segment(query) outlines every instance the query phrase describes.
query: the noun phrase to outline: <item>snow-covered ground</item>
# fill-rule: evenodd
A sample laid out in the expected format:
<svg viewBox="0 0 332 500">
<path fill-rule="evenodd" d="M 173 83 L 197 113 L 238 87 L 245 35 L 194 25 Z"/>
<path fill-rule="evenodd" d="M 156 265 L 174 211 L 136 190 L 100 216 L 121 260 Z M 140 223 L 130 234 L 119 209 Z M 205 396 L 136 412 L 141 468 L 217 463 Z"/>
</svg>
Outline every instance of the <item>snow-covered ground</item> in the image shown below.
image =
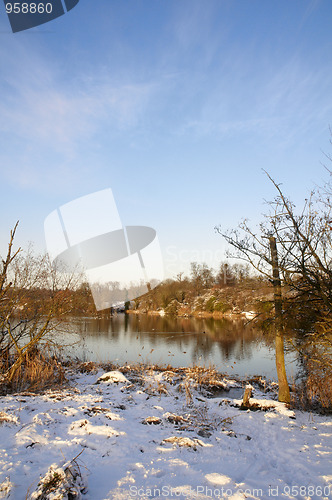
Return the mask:
<svg viewBox="0 0 332 500">
<path fill-rule="evenodd" d="M 235 405 L 241 402 L 223 397 L 208 398 L 187 379 L 183 380 L 174 372 L 149 371 L 134 377 L 127 373 L 112 372 L 100 379 L 104 372 L 81 373 L 70 371 L 71 388 L 46 393 L 42 395 L 25 394 L 2 397 L 0 401 L 0 498 L 23 500 L 27 498 L 38 499 L 82 498 L 87 500 L 126 499 L 209 499 L 214 498 L 245 499 L 298 498 L 304 499 L 332 499 L 332 419 L 326 416 L 289 410 L 282 404 L 269 399 L 271 393 L 263 393 L 256 389 L 252 402 L 269 408 L 264 411 L 241 410 Z M 72 494 L 67 497 L 65 492 L 71 487 Z M 224 380 L 223 384 L 230 386 L 235 384 Z"/>
</svg>

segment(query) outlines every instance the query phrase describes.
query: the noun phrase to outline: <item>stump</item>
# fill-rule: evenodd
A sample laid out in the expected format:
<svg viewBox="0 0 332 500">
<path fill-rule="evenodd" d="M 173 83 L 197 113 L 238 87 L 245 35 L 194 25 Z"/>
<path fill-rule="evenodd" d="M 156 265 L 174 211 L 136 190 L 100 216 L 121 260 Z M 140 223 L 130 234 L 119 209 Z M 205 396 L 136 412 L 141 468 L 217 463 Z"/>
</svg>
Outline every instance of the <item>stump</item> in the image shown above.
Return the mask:
<svg viewBox="0 0 332 500">
<path fill-rule="evenodd" d="M 250 401 L 249 401 L 252 395 L 252 391 L 253 389 L 251 385 L 247 385 L 245 388 L 245 392 L 244 392 L 242 404 L 241 406 L 244 407 L 249 408 L 250 406 Z"/>
</svg>

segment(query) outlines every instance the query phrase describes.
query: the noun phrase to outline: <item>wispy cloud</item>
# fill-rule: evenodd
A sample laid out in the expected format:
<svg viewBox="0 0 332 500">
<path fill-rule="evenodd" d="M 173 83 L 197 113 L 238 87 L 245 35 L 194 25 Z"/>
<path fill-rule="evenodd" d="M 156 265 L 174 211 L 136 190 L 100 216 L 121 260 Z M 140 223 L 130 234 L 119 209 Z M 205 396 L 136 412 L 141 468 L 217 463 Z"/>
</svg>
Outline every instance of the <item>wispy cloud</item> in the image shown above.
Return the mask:
<svg viewBox="0 0 332 500">
<path fill-rule="evenodd" d="M 41 145 L 46 145 L 52 149 L 68 154 L 75 151 L 77 143 L 92 137 L 105 122 L 115 129 L 127 129 L 135 126 L 152 90 L 153 85 L 145 84 L 115 85 L 111 82 L 95 85 L 76 84 L 74 89 L 69 82 L 66 86 L 54 79 L 47 85 L 40 81 L 37 86 L 28 81 L 10 90 L 15 92 L 11 103 L 4 99 L 0 106 L 1 116 L 0 125 L 3 131 L 10 131 L 17 137 L 27 141 L 39 141 Z"/>
<path fill-rule="evenodd" d="M 116 81 L 101 72 L 91 75 L 70 76 L 66 79 L 61 68 L 38 55 L 30 56 L 31 48 L 15 44 L 10 57 L 6 56 L 4 49 L 0 50 L 3 72 L 0 82 L 0 127 L 2 142 L 0 156 L 1 163 L 0 171 L 23 185 L 38 183 L 39 178 L 44 185 L 47 169 L 53 176 L 55 161 L 58 168 L 67 166 L 78 157 L 81 149 L 90 141 L 92 145 L 99 133 L 108 130 L 109 134 L 130 130 L 136 127 L 145 109 L 156 90 L 155 82 Z"/>
<path fill-rule="evenodd" d="M 254 54 L 244 51 L 243 55 L 233 53 L 234 62 L 225 64 L 218 74 L 214 75 L 206 86 L 206 92 L 204 96 L 197 94 L 197 102 L 196 113 L 185 120 L 179 130 L 179 134 L 195 134 L 205 136 L 227 137 L 235 134 L 250 133 L 273 140 L 284 142 L 301 139 L 316 128 L 328 127 L 332 109 L 332 103 L 329 97 L 329 89 L 332 85 L 332 73 L 329 68 L 309 68 L 304 61 L 297 57 L 289 58 L 289 60 L 274 67 L 268 64 L 262 68 L 254 62 Z"/>
</svg>

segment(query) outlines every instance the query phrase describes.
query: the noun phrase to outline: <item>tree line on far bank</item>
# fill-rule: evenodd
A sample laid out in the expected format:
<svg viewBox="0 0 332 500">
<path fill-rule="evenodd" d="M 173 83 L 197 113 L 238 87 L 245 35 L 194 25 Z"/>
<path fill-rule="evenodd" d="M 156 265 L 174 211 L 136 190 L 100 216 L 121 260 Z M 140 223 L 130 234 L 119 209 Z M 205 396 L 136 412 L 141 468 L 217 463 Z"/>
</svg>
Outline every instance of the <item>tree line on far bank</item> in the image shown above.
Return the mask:
<svg viewBox="0 0 332 500">
<path fill-rule="evenodd" d="M 254 274 L 250 273 L 249 266 L 240 263 L 222 262 L 216 271 L 205 263 L 192 262 L 190 266 L 190 272 L 188 276 L 182 272 L 177 274 L 174 278 L 167 279 L 146 294 L 136 299 L 131 304 L 131 308 L 141 312 L 162 311 L 167 314 L 180 315 L 192 315 L 203 313 L 229 314 L 230 311 L 239 312 L 252 310 L 259 311 L 264 296 L 267 300 L 270 295 L 270 286 L 266 279 Z"/>
</svg>

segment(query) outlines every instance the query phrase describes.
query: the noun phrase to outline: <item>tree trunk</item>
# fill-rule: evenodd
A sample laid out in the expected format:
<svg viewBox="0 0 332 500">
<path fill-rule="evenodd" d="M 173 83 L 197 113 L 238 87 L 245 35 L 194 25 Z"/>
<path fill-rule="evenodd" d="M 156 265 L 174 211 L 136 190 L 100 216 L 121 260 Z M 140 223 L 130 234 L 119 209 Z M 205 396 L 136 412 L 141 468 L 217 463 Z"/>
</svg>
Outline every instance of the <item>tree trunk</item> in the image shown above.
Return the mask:
<svg viewBox="0 0 332 500">
<path fill-rule="evenodd" d="M 284 356 L 284 342 L 283 335 L 282 331 L 278 331 L 278 325 L 277 327 L 275 340 L 276 356 L 276 364 L 278 379 L 279 388 L 278 393 L 278 400 L 286 403 L 290 403 L 290 392 L 286 372 Z"/>
<path fill-rule="evenodd" d="M 278 400 L 282 402 L 289 403 L 290 401 L 290 392 L 286 372 L 284 354 L 284 341 L 283 334 L 282 311 L 282 303 L 281 284 L 279 272 L 278 260 L 276 242 L 276 237 L 269 237 L 272 264 L 273 276 L 274 295 L 276 328 L 275 346 L 276 352 L 276 365 L 279 389 L 278 394 Z"/>
</svg>

